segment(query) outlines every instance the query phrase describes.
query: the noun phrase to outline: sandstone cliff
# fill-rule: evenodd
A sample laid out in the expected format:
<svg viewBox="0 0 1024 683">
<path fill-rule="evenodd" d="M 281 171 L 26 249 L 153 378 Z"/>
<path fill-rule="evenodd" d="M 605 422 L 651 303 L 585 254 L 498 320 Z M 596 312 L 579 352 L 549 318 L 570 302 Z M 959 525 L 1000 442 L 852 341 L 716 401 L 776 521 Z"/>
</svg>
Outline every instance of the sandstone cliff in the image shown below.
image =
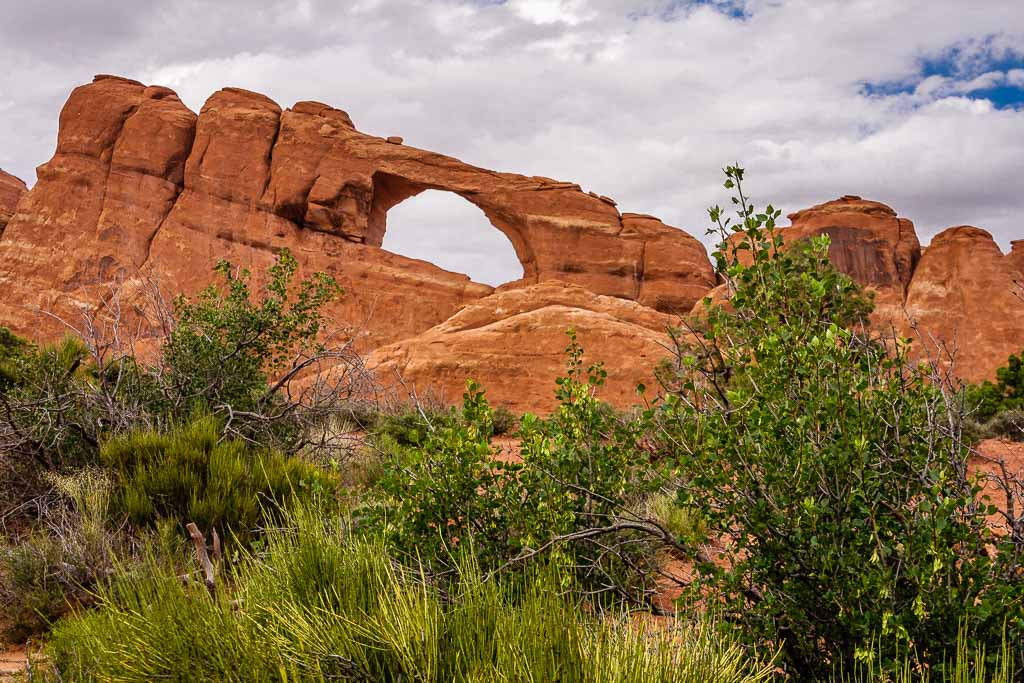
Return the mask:
<svg viewBox="0 0 1024 683">
<path fill-rule="evenodd" d="M 943 358 L 955 350 L 954 369 L 958 378 L 976 382 L 993 377 L 996 368 L 1004 364 L 1009 355 L 1024 349 L 1024 292 L 1016 282 L 1024 279 L 1024 241 L 1015 241 L 1010 254 L 1003 254 L 988 231 L 970 227 L 949 228 L 933 238 L 931 245 L 922 250 L 912 222 L 884 204 L 851 195 L 788 215 L 792 225 L 778 228 L 785 248 L 813 236 L 828 235 L 831 241 L 829 255 L 836 267 L 876 294 L 873 320 L 878 327 L 890 328 L 913 340 L 918 357 Z M 714 302 L 723 303 L 726 293 L 722 285 L 709 292 Z M 692 312 L 699 314 L 704 306 L 699 302 Z"/>
<path fill-rule="evenodd" d="M 664 328 L 714 289 L 717 281 L 704 247 L 691 236 L 651 216 L 619 212 L 613 200 L 584 191 L 576 184 L 481 169 L 453 158 L 360 132 L 346 112 L 317 102 L 300 102 L 285 110 L 263 95 L 233 88 L 215 92 L 196 115 L 171 90 L 112 76 L 102 76 L 74 90 L 62 111 L 55 155 L 38 169 L 38 180 L 30 192 L 16 178 L 0 173 L 0 322 L 27 336 L 44 341 L 65 334 L 62 319 L 73 324 L 120 288 L 130 302 L 141 284 L 156 281 L 166 293 L 193 292 L 213 280 L 212 266 L 222 258 L 261 274 L 283 247 L 294 252 L 304 273 L 319 270 L 335 275 L 347 293 L 327 314 L 348 329 L 386 378 L 400 372 L 420 390 L 432 385 L 457 399 L 468 375 L 485 382 L 494 401 L 520 409 L 550 406 L 553 379 L 562 368 L 565 327 L 576 326 L 591 359 L 606 359 L 611 373 L 607 397 L 623 404 L 632 400 L 634 383 L 645 380 L 660 355 Z M 910 319 L 927 338 L 958 342 L 958 374 L 972 380 L 987 378 L 1009 353 L 1024 347 L 1024 305 L 1013 297 L 1014 279 L 1024 279 L 1024 241 L 1004 256 L 984 230 L 951 228 L 922 251 L 912 223 L 884 204 L 847 196 L 789 215 L 793 226 L 781 229 L 786 244 L 820 233 L 832 237 L 831 256 L 838 267 L 877 293 L 876 320 L 910 333 Z M 525 276 L 496 290 L 458 274 L 381 249 L 389 208 L 427 189 L 449 191 L 476 205 L 511 241 Z"/>
<path fill-rule="evenodd" d="M 908 315 L 921 331 L 921 338 L 916 342 L 924 346 L 943 345 L 955 353 L 955 367 L 960 377 L 975 382 L 990 379 L 1011 353 L 1019 353 L 1024 347 L 1024 301 L 1014 282 L 1022 277 L 1016 254 L 1004 255 L 988 232 L 975 227 L 961 226 L 947 229 L 935 236 L 923 254 L 909 286 L 906 304 Z"/>
<path fill-rule="evenodd" d="M 888 315 L 892 307 L 901 307 L 917 264 L 921 256 L 921 248 L 912 221 L 899 216 L 887 205 L 848 195 L 839 199 L 790 214 L 791 226 L 782 233 L 788 242 L 818 235 L 828 235 L 830 239 L 829 258 L 836 267 L 876 293 L 875 300 L 877 308 Z"/>
<path fill-rule="evenodd" d="M 524 285 L 550 279 L 576 283 L 598 293 L 638 300 L 666 310 L 687 311 L 715 279 L 704 249 L 696 239 L 651 217 L 619 214 L 613 201 L 588 194 L 574 184 L 492 171 L 357 131 L 346 113 L 319 103 L 301 102 L 286 111 L 264 96 L 230 87 L 214 94 L 197 115 L 187 109 L 172 91 L 116 77 L 101 76 L 74 90 L 62 112 L 56 154 L 39 169 L 39 180 L 26 200 L 25 210 L 12 220 L 0 248 L 0 317 L 21 333 L 46 338 L 60 333 L 60 323 L 38 311 L 74 318 L 103 299 L 113 281 L 132 281 L 145 272 L 176 289 L 192 291 L 211 280 L 210 267 L 222 257 L 260 273 L 282 247 L 292 249 L 306 270 L 324 270 L 336 276 L 349 293 L 331 314 L 365 331 L 369 348 L 410 336 L 442 322 L 463 305 L 490 292 L 491 288 L 425 263 L 380 250 L 388 208 L 428 188 L 454 192 L 479 207 L 511 241 L 524 267 Z"/>
<path fill-rule="evenodd" d="M 875 294 L 876 321 L 901 318 L 907 289 L 922 251 L 912 222 L 900 216 L 889 206 L 852 195 L 847 196 L 789 214 L 790 225 L 777 229 L 785 247 L 816 236 L 827 235 L 830 239 L 829 258 L 836 267 Z M 741 262 L 750 263 L 749 251 L 738 253 Z M 738 243 L 743 237 L 734 234 L 730 241 Z M 720 300 L 724 290 L 715 292 L 715 299 Z"/>
</svg>

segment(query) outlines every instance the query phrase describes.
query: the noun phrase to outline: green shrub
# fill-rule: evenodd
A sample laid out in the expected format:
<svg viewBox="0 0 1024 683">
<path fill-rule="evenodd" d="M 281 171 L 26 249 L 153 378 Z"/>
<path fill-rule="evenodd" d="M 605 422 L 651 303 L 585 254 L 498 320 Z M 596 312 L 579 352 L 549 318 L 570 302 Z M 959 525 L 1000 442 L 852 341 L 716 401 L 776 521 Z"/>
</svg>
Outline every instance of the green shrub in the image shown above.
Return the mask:
<svg viewBox="0 0 1024 683">
<path fill-rule="evenodd" d="M 477 383 L 468 381 L 461 414 L 436 420 L 418 445 L 402 448 L 387 466 L 379 487 L 384 506 L 377 516 L 385 522 L 399 548 L 415 548 L 419 559 L 430 569 L 450 569 L 452 552 L 470 541 L 484 572 L 523 567 L 525 559 L 565 562 L 576 567 L 578 583 L 586 590 L 611 597 L 612 605 L 625 598 L 637 602 L 648 601 L 656 575 L 656 560 L 648 539 L 613 532 L 621 515 L 635 508 L 649 494 L 657 490 L 663 478 L 640 448 L 644 425 L 639 421 L 622 419 L 595 396 L 606 375 L 601 365 L 583 366 L 582 351 L 571 330 L 566 374 L 557 380 L 558 410 L 547 420 L 526 414 L 520 424 L 522 463 L 500 460 L 490 444 L 494 413 Z M 573 534 L 602 526 L 608 530 L 575 538 Z"/>
<path fill-rule="evenodd" d="M 721 245 L 715 259 L 733 289 L 730 310 L 712 306 L 702 329 L 704 343 L 679 350 L 683 380 L 661 413 L 666 451 L 677 457 L 683 482 L 679 503 L 700 509 L 711 537 L 729 539 L 722 556 L 696 562 L 698 578 L 685 596 L 694 602 L 713 594 L 724 609 L 724 623 L 736 624 L 743 637 L 767 647 L 781 647 L 783 667 L 801 679 L 826 678 L 836 666 L 845 670 L 874 653 L 882 670 L 912 657 L 915 666 L 939 672 L 962 626 L 970 640 L 996 652 L 1005 632 L 1014 643 L 1024 634 L 1024 593 L 1016 573 L 1017 542 L 993 537 L 985 522 L 986 506 L 977 507 L 978 486 L 965 478 L 967 451 L 940 419 L 950 405 L 940 385 L 908 363 L 903 342 L 890 350 L 857 327 L 870 307 L 856 285 L 827 262 L 827 237 L 782 250 L 773 207 L 757 213 L 739 189 L 743 169 L 729 168 L 726 187 L 737 188 L 740 225 L 730 226 L 719 208 L 711 209 L 712 220 L 739 237 Z M 739 249 L 751 253 L 744 266 L 738 257 Z"/>
<path fill-rule="evenodd" d="M 284 527 L 268 533 L 265 553 L 243 558 L 212 597 L 201 586 L 183 585 L 173 572 L 152 563 L 120 576 L 100 591 L 98 608 L 63 621 L 52 632 L 49 647 L 54 679 L 86 682 L 105 680 L 327 681 L 332 680 L 397 681 L 545 681 L 742 683 L 770 680 L 773 664 L 718 636 L 707 623 L 671 622 L 649 630 L 631 620 L 600 620 L 563 592 L 568 579 L 545 567 L 513 580 L 484 580 L 470 559 L 459 560 L 457 577 L 445 590 L 398 564 L 389 547 L 377 538 L 350 538 L 343 523 L 324 520 L 317 510 L 302 509 Z"/>
<path fill-rule="evenodd" d="M 428 568 L 448 564 L 453 550 L 471 538 L 483 564 L 489 569 L 499 565 L 517 551 L 522 524 L 514 518 L 522 515 L 521 500 L 516 477 L 519 465 L 498 462 L 490 445 L 493 430 L 490 407 L 481 389 L 471 380 L 467 384 L 462 413 L 436 416 L 430 424 L 413 419 L 416 429 L 397 432 L 405 437 L 400 441 L 385 430 L 384 436 L 393 443 L 393 459 L 385 464 L 385 472 L 379 481 L 378 494 L 384 501 L 379 520 L 387 524 L 398 548 L 414 550 Z"/>
<path fill-rule="evenodd" d="M 4 392 L 19 384 L 21 380 L 20 362 L 31 350 L 31 345 L 25 340 L 15 335 L 6 327 L 0 327 L 0 392 Z"/>
<path fill-rule="evenodd" d="M 993 416 L 985 425 L 985 431 L 989 438 L 1001 438 L 1018 442 L 1024 441 L 1024 410 L 1011 409 L 1000 412 Z"/>
<path fill-rule="evenodd" d="M 665 483 L 669 474 L 651 459 L 643 444 L 649 429 L 644 413 L 624 418 L 597 396 L 607 374 L 601 363 L 583 364 L 583 351 L 573 330 L 568 330 L 566 373 L 555 381 L 559 407 L 545 420 L 526 414 L 520 424 L 522 468 L 519 478 L 523 510 L 515 514 L 522 528 L 523 548 L 538 548 L 555 539 L 569 539 L 584 531 L 586 536 L 553 545 L 550 550 L 567 555 L 577 569 L 577 579 L 584 588 L 616 601 L 624 599 L 638 603 L 647 603 L 655 586 L 659 559 L 654 552 L 653 539 L 634 530 L 612 531 L 623 522 L 638 521 L 631 512 Z"/>
<path fill-rule="evenodd" d="M 114 473 L 117 482 L 112 497 L 112 514 L 125 516 L 137 527 L 153 527 L 161 519 L 175 520 L 181 525 L 194 521 L 202 530 L 217 529 L 223 535 L 228 531 L 244 541 L 262 520 L 265 512 L 273 513 L 296 498 L 321 493 L 328 499 L 335 489 L 335 479 L 327 473 L 296 458 L 253 446 L 239 439 L 224 439 L 219 421 L 211 416 L 196 418 L 171 432 L 140 431 L 112 440 L 101 449 L 101 462 Z"/>
<path fill-rule="evenodd" d="M 707 527 L 698 506 L 685 507 L 679 504 L 677 496 L 661 492 L 655 494 L 643 502 L 640 516 L 654 520 L 670 533 L 681 543 L 692 547 L 704 542 L 707 538 Z"/>
<path fill-rule="evenodd" d="M 318 385 L 313 397 L 290 385 L 300 374 L 324 369 L 323 361 L 337 367 L 354 361 L 350 353 L 324 346 L 322 308 L 341 291 L 334 280 L 321 272 L 293 284 L 298 262 L 284 249 L 269 270 L 260 298 L 250 291 L 250 274 L 221 261 L 216 268 L 228 283 L 225 292 L 213 284 L 194 299 L 179 297 L 166 324 L 159 360 L 154 366 L 135 361 L 131 346 L 120 339 L 70 337 L 59 343 L 35 349 L 0 327 L 0 482 L 0 505 L 5 512 L 45 492 L 45 471 L 67 472 L 96 462 L 101 442 L 142 428 L 165 429 L 199 411 L 223 416 L 222 426 L 233 435 L 290 453 L 303 449 L 335 450 L 342 441 L 329 424 L 349 388 L 344 378 Z"/>
<path fill-rule="evenodd" d="M 80 595 L 73 576 L 61 565 L 68 561 L 58 540 L 51 535 L 42 532 L 20 539 L 17 543 L 0 549 L 0 598 L 5 614 L 5 636 L 11 642 L 23 642 L 27 637 L 45 632 L 51 624 L 70 610 L 70 595 Z"/>
<path fill-rule="evenodd" d="M 5 363 L 6 386 L 0 390 L 5 407 L 1 418 L 0 436 L 5 454 L 15 454 L 22 464 L 53 470 L 82 466 L 94 462 L 98 441 L 97 423 L 101 413 L 87 399 L 81 390 L 88 380 L 88 351 L 80 340 L 69 337 L 58 343 L 36 348 L 26 347 L 16 354 L 9 356 Z"/>
<path fill-rule="evenodd" d="M 965 402 L 967 410 L 976 420 L 987 421 L 999 413 L 1008 410 L 1024 410 L 1024 350 L 1019 354 L 1011 355 L 1004 366 L 996 370 L 996 382 L 986 381 L 979 385 L 969 385 L 965 392 Z"/>
<path fill-rule="evenodd" d="M 949 654 L 938 671 L 922 666 L 915 659 L 909 656 L 894 664 L 885 661 L 884 648 L 878 648 L 878 657 L 874 653 L 855 664 L 852 670 L 836 673 L 829 679 L 834 683 L 874 683 L 881 681 L 888 683 L 929 683 L 933 681 L 943 681 L 947 683 L 1010 683 L 1015 680 L 1013 675 L 1014 655 L 1008 641 L 1004 639 L 1001 645 L 994 651 L 987 651 L 983 645 L 969 641 L 965 628 L 960 628 L 956 641 L 949 649 Z"/>
<path fill-rule="evenodd" d="M 446 421 L 451 417 L 448 413 L 432 410 L 420 409 L 412 406 L 408 406 L 395 412 L 380 413 L 374 421 L 370 433 L 371 438 L 377 439 L 386 438 L 401 446 L 421 446 L 426 442 L 430 432 L 436 425 Z"/>
<path fill-rule="evenodd" d="M 494 409 L 491 417 L 494 436 L 501 436 L 511 434 L 515 431 L 520 421 L 513 412 L 507 407 L 503 405 L 499 405 Z"/>
<path fill-rule="evenodd" d="M 268 398 L 268 379 L 289 367 L 296 348 L 315 344 L 323 326 L 322 307 L 340 294 L 340 288 L 332 277 L 317 272 L 299 284 L 297 292 L 292 292 L 292 280 L 298 268 L 297 260 L 286 250 L 282 250 L 267 275 L 268 281 L 261 301 L 254 301 L 249 287 L 250 273 L 244 269 L 237 273 L 229 262 L 220 260 L 215 269 L 226 281 L 226 292 L 212 285 L 191 300 L 180 296 L 174 303 L 175 326 L 163 347 L 163 360 L 168 384 L 174 393 L 171 409 L 190 411 L 198 407 L 211 411 L 226 404 L 236 411 L 256 411 Z"/>
</svg>

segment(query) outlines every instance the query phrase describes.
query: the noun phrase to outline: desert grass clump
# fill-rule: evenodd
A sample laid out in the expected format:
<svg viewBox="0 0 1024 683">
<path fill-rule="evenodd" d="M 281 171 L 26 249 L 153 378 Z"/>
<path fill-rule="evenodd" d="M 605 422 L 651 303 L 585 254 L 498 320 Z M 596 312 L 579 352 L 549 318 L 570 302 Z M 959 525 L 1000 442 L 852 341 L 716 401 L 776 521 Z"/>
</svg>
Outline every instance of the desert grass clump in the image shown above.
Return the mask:
<svg viewBox="0 0 1024 683">
<path fill-rule="evenodd" d="M 243 440 L 223 438 L 218 418 L 203 415 L 176 429 L 163 433 L 150 430 L 136 432 L 110 441 L 101 450 L 101 461 L 113 474 L 117 482 L 112 494 L 111 515 L 125 518 L 137 527 L 152 527 L 161 519 L 175 520 L 181 525 L 194 521 L 201 529 L 219 529 L 222 535 L 245 540 L 263 520 L 266 513 L 275 511 L 301 495 L 309 493 L 329 494 L 335 484 L 331 474 L 295 457 L 289 457 L 272 450 L 256 447 Z"/>
<path fill-rule="evenodd" d="M 455 561 L 457 575 L 442 583 L 396 561 L 393 551 L 378 537 L 354 537 L 342 520 L 324 520 L 314 508 L 300 506 L 282 527 L 267 534 L 262 552 L 245 555 L 211 594 L 202 585 L 182 583 L 173 569 L 154 559 L 125 571 L 98 591 L 98 607 L 62 621 L 52 632 L 49 651 L 54 679 L 84 681 L 214 680 L 225 681 L 456 681 L 733 682 L 770 680 L 773 664 L 721 637 L 707 623 L 669 622 L 662 628 L 646 628 L 624 619 L 600 619 L 564 591 L 567 574 L 551 565 L 532 572 L 485 579 L 468 552 Z"/>
<path fill-rule="evenodd" d="M 92 599 L 90 588 L 110 573 L 120 541 L 111 531 L 107 522 L 111 485 L 109 478 L 100 470 L 85 469 L 70 475 L 49 475 L 49 480 L 58 495 L 44 503 L 45 517 L 38 527 L 0 548 L 0 601 L 6 614 L 5 638 L 17 642 L 46 630 L 49 625 L 77 605 L 89 604 Z"/>
</svg>

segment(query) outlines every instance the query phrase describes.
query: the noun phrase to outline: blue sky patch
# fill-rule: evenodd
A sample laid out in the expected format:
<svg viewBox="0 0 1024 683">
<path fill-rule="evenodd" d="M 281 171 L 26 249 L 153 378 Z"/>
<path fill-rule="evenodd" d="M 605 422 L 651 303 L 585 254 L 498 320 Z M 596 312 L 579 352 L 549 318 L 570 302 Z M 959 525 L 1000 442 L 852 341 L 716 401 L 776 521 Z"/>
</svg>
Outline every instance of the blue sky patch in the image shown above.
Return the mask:
<svg viewBox="0 0 1024 683">
<path fill-rule="evenodd" d="M 922 82 L 931 77 L 937 76 L 950 80 L 935 92 L 935 97 L 960 96 L 991 101 L 996 108 L 1015 109 L 1024 107 L 1024 53 L 1006 49 L 1000 49 L 995 46 L 995 37 L 990 36 L 983 39 L 963 43 L 951 46 L 937 54 L 920 58 L 917 63 L 918 72 L 903 79 L 878 82 L 865 82 L 861 84 L 861 93 L 870 96 L 888 96 L 913 93 Z"/>
</svg>

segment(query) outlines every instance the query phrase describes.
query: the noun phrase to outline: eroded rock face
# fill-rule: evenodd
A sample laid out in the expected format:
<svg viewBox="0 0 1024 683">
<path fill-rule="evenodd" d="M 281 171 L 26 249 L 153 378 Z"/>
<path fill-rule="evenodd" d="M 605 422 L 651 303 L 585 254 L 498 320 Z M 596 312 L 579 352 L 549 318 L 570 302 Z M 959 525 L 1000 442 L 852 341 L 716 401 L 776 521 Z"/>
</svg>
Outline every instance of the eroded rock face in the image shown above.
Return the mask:
<svg viewBox="0 0 1024 683">
<path fill-rule="evenodd" d="M 1021 287 L 1024 287 L 1024 240 L 1015 240 L 1011 242 L 1011 250 L 1008 256 L 1010 266 L 1017 272 Z"/>
<path fill-rule="evenodd" d="M 265 96 L 231 87 L 213 94 L 197 117 L 170 90 L 105 75 L 73 92 L 63 111 L 57 150 L 52 160 L 39 168 L 39 181 L 0 244 L 0 316 L 21 333 L 46 339 L 64 333 L 61 324 L 38 310 L 73 319 L 108 295 L 111 283 L 124 281 L 137 288 L 140 275 L 152 275 L 169 291 L 194 292 L 212 279 L 212 266 L 222 257 L 260 274 L 282 248 L 290 248 L 305 271 L 323 270 L 336 276 L 348 293 L 329 314 L 364 333 L 367 349 L 417 334 L 448 318 L 463 305 L 489 293 L 491 288 L 417 260 L 380 250 L 390 207 L 429 188 L 455 192 L 480 208 L 511 241 L 524 267 L 523 285 L 551 279 L 576 283 L 598 293 L 643 301 L 664 310 L 688 310 L 715 279 L 704 249 L 694 238 L 651 217 L 620 215 L 611 200 L 584 193 L 576 184 L 483 170 L 449 157 L 358 132 L 347 113 L 317 102 L 301 102 L 286 111 Z"/>
<path fill-rule="evenodd" d="M 954 366 L 958 375 L 968 381 L 980 381 L 994 377 L 995 369 L 1006 363 L 1009 354 L 1019 353 L 1024 346 L 1024 302 L 1019 297 L 1013 280 L 1021 278 L 1015 254 L 1004 255 L 988 231 L 970 226 L 960 226 L 947 229 L 935 236 L 924 252 L 911 280 L 906 301 L 907 312 L 923 334 L 915 343 L 923 347 L 932 346 L 932 339 L 956 351 Z M 907 336 L 918 337 L 911 330 Z"/>
<path fill-rule="evenodd" d="M 191 146 L 195 117 L 169 89 L 149 88 L 127 79 L 99 76 L 92 84 L 74 89 L 62 112 L 56 151 L 52 159 L 38 168 L 38 181 L 8 225 L 0 245 L 0 318 L 21 334 L 45 340 L 61 334 L 63 325 L 47 312 L 77 324 L 81 310 L 89 310 L 108 294 L 112 284 L 134 277 L 147 258 L 150 242 L 182 189 L 184 161 Z"/>
<path fill-rule="evenodd" d="M 1 237 L 7 224 L 14 213 L 19 200 L 28 191 L 25 183 L 18 178 L 0 169 L 0 235 Z"/>
<path fill-rule="evenodd" d="M 646 381 L 662 350 L 664 329 L 706 295 L 723 296 L 704 248 L 696 239 L 650 216 L 619 212 L 613 200 L 552 179 L 494 172 L 406 145 L 400 137 L 378 138 L 358 131 L 347 113 L 318 102 L 299 102 L 287 110 L 260 94 L 229 87 L 212 95 L 197 116 L 170 90 L 112 76 L 102 76 L 74 90 L 62 111 L 55 157 L 38 169 L 38 182 L 26 195 L 24 184 L 0 172 L 0 323 L 36 340 L 56 339 L 85 312 L 93 311 L 120 286 L 135 303 L 143 286 L 155 281 L 166 294 L 193 293 L 213 280 L 213 264 L 224 258 L 261 276 L 284 247 L 296 256 L 304 273 L 321 270 L 336 276 L 347 294 L 326 313 L 355 336 L 385 377 L 401 370 L 412 385 L 436 385 L 457 400 L 468 376 L 484 382 L 493 398 L 518 410 L 543 410 L 553 405 L 552 381 L 563 368 L 566 327 L 575 327 L 591 359 L 606 359 L 611 376 L 604 397 L 625 406 L 633 401 L 636 382 Z M 830 255 L 839 268 L 877 293 L 877 321 L 901 324 L 910 308 L 922 331 L 959 341 L 958 373 L 969 379 L 983 379 L 1024 343 L 1022 303 L 1013 297 L 1013 279 L 1024 279 L 1024 241 L 1004 256 L 984 231 L 960 227 L 939 235 L 923 256 L 912 224 L 885 205 L 850 195 L 791 215 L 792 226 L 781 230 L 786 244 L 825 233 L 832 239 Z M 427 189 L 450 191 L 477 205 L 510 240 L 522 264 L 525 277 L 495 290 L 461 275 L 381 249 L 389 208 Z"/>
<path fill-rule="evenodd" d="M 522 288 L 502 289 L 469 305 L 443 323 L 415 337 L 376 350 L 368 360 L 386 386 L 401 392 L 414 389 L 422 395 L 433 388 L 449 401 L 457 403 L 465 389 L 466 378 L 473 378 L 483 385 L 492 404 L 507 406 L 514 411 L 549 411 L 556 406 L 554 380 L 565 372 L 566 329 L 573 328 L 586 353 L 585 362 L 605 360 L 608 377 L 600 396 L 618 406 L 634 404 L 638 381 L 654 387 L 653 371 L 658 361 L 668 355 L 666 330 L 676 319 L 637 303 L 613 297 L 597 295 L 576 285 L 553 280 Z"/>
<path fill-rule="evenodd" d="M 835 266 L 858 282 L 877 291 L 876 302 L 902 301 L 921 254 L 921 248 L 913 225 L 908 219 L 899 217 L 890 206 L 851 195 L 788 215 L 792 225 L 782 233 L 787 242 L 824 234 L 830 237 L 829 257 Z"/>
<path fill-rule="evenodd" d="M 790 214 L 791 226 L 778 228 L 785 245 L 790 246 L 799 241 L 822 235 L 830 237 L 829 257 L 835 267 L 875 293 L 876 312 L 874 317 L 879 323 L 900 317 L 907 290 L 921 253 L 921 248 L 912 222 L 899 216 L 892 208 L 882 203 L 866 200 L 854 195 L 847 195 L 838 199 Z M 741 260 L 750 252 L 740 252 Z"/>
<path fill-rule="evenodd" d="M 1024 290 L 1019 282 L 1024 281 L 1024 241 L 1013 242 L 1011 253 L 1004 255 L 986 230 L 965 226 L 950 228 L 936 236 L 923 252 L 911 222 L 886 205 L 850 195 L 789 215 L 792 226 L 778 228 L 786 249 L 805 238 L 826 234 L 831 238 L 829 257 L 836 267 L 876 294 L 873 320 L 880 328 L 893 329 L 914 341 L 913 354 L 941 360 L 955 347 L 955 374 L 966 381 L 989 380 L 1010 355 L 1024 349 Z M 708 292 L 714 304 L 725 304 L 729 295 L 723 284 Z M 692 313 L 702 314 L 704 306 L 699 301 Z M 740 252 L 741 261 L 749 262 L 748 252 Z"/>
</svg>

